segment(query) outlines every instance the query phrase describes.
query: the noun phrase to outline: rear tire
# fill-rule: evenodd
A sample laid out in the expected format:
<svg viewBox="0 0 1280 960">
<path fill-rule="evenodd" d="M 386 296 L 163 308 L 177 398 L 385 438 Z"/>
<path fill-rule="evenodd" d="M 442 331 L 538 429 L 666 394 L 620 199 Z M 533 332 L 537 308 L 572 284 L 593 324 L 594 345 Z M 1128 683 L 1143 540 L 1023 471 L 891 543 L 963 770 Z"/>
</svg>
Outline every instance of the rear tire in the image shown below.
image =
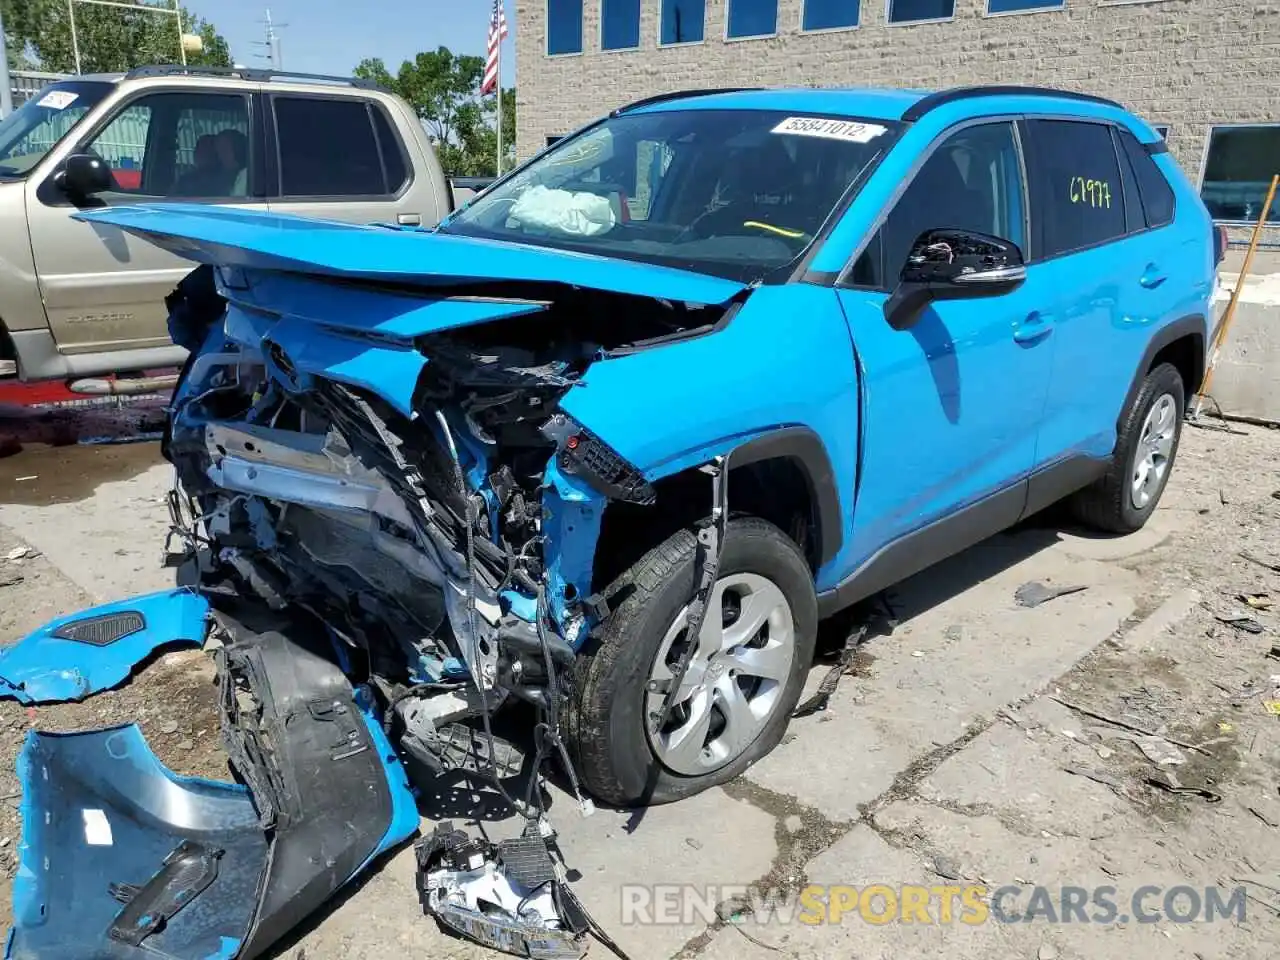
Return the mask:
<svg viewBox="0 0 1280 960">
<path fill-rule="evenodd" d="M 1110 466 L 1105 475 L 1073 496 L 1071 504 L 1074 513 L 1083 523 L 1100 531 L 1121 534 L 1130 533 L 1142 528 L 1158 504 L 1172 471 L 1180 438 L 1185 401 L 1185 390 L 1181 375 L 1173 365 L 1164 362 L 1149 372 L 1121 424 Z"/>
<path fill-rule="evenodd" d="M 696 537 L 687 530 L 679 531 L 624 572 L 606 592 L 630 591 L 593 635 L 589 652 L 580 657 L 566 726 L 578 773 L 587 789 L 601 801 L 622 806 L 668 803 L 733 779 L 778 745 L 798 701 L 813 657 L 818 618 L 815 591 L 809 567 L 799 548 L 775 526 L 754 517 L 731 519 L 722 550 L 715 598 L 724 628 L 717 632 L 710 608 L 701 637 L 722 637 L 722 653 L 697 654 L 674 710 L 670 734 L 650 734 L 646 718 L 660 697 L 647 691 L 647 682 L 672 662 L 685 638 L 680 624 L 696 582 Z M 665 745 L 680 740 L 680 730 L 688 731 L 683 748 Z M 705 715 L 706 731 L 698 726 Z"/>
</svg>

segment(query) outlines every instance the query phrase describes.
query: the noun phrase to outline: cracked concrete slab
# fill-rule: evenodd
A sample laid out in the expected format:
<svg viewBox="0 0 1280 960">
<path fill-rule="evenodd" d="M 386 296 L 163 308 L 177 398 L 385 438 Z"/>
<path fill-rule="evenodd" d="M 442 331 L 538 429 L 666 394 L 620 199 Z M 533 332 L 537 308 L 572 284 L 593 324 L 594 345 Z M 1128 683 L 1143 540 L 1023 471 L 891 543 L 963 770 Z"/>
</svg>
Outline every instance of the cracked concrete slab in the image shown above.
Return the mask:
<svg viewBox="0 0 1280 960">
<path fill-rule="evenodd" d="M 864 655 L 871 660 L 870 678 L 846 677 L 825 714 L 795 722 L 796 738 L 761 761 L 747 775 L 753 782 L 797 798 L 835 820 L 855 820 L 863 806 L 884 792 L 913 761 L 962 737 L 1001 706 L 1035 692 L 1111 635 L 1134 609 L 1139 578 L 1133 573 L 1045 549 L 1054 542 L 1041 531 L 1031 530 L 999 538 L 904 583 L 894 594 L 894 603 L 904 620 L 892 636 L 875 638 L 864 645 Z M 1016 606 L 1012 596 L 1018 585 L 1030 580 L 1059 584 L 1083 584 L 1089 588 L 1030 609 Z M 832 744 L 840 744 L 840 763 L 832 764 Z M 811 776 L 814 769 L 824 769 L 824 777 Z"/>
</svg>

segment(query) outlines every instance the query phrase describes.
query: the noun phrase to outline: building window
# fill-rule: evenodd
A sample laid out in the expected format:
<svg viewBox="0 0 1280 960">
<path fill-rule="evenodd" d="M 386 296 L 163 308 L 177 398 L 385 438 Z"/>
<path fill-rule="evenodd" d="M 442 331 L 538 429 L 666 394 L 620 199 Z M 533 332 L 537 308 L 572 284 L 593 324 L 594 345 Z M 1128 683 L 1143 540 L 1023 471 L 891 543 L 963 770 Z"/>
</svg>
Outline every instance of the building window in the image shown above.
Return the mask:
<svg viewBox="0 0 1280 960">
<path fill-rule="evenodd" d="M 1065 4 L 1065 0 L 987 0 L 987 14 L 1016 13 L 1045 10 L 1062 9 Z"/>
<path fill-rule="evenodd" d="M 892 24 L 930 21 L 951 19 L 954 15 L 955 0 L 888 0 L 888 22 Z"/>
<path fill-rule="evenodd" d="M 640 24 L 640 0 L 602 0 L 601 27 L 601 45 L 603 50 L 617 50 L 634 49 L 639 47 Z"/>
<path fill-rule="evenodd" d="M 705 0 L 662 0 L 660 32 L 660 44 L 665 45 L 701 42 L 704 38 Z"/>
<path fill-rule="evenodd" d="M 804 0 L 802 20 L 802 30 L 809 31 L 857 27 L 859 21 L 859 10 L 862 0 Z"/>
<path fill-rule="evenodd" d="M 1200 194 L 1212 216 L 1219 220 L 1253 222 L 1259 217 L 1273 175 L 1280 171 L 1280 125 L 1257 125 L 1220 126 L 1211 128 Z M 1280 205 L 1273 204 L 1267 222 L 1280 223 Z"/>
<path fill-rule="evenodd" d="M 547 0 L 547 55 L 577 54 L 582 52 L 583 0 Z"/>
<path fill-rule="evenodd" d="M 776 35 L 777 30 L 777 0 L 728 0 L 728 11 L 726 33 L 727 38 L 744 38 Z"/>
</svg>

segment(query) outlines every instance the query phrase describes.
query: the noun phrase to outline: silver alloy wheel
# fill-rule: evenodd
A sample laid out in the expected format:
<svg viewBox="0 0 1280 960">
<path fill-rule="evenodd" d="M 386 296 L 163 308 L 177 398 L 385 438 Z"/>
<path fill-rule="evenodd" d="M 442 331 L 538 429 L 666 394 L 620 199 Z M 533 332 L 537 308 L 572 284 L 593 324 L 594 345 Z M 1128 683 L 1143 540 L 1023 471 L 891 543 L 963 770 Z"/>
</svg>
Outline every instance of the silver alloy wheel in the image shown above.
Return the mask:
<svg viewBox="0 0 1280 960">
<path fill-rule="evenodd" d="M 1167 474 L 1172 456 L 1177 432 L 1177 402 L 1171 393 L 1161 395 L 1154 403 L 1146 416 L 1134 456 L 1131 484 L 1131 498 L 1133 506 L 1139 510 L 1144 509 L 1161 490 Z"/>
<path fill-rule="evenodd" d="M 664 728 L 654 733 L 646 720 L 646 732 L 657 758 L 671 770 L 682 775 L 705 775 L 731 763 L 750 747 L 778 710 L 795 657 L 795 625 L 791 609 L 781 589 L 766 577 L 748 572 L 723 576 L 714 586 L 695 651 Z M 664 636 L 649 677 L 651 681 L 670 680 L 687 640 L 688 607 L 683 608 Z M 645 718 L 660 710 L 664 697 L 662 693 L 646 693 Z"/>
</svg>

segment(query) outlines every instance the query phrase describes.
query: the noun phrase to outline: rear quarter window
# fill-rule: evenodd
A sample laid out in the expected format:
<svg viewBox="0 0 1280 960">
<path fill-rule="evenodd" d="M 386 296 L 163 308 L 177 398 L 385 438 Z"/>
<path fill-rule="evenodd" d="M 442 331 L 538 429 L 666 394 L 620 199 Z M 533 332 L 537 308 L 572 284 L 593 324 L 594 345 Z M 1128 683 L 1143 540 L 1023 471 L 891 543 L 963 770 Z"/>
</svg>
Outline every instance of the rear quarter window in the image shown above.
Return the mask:
<svg viewBox="0 0 1280 960">
<path fill-rule="evenodd" d="M 1115 148 L 1108 125 L 1078 121 L 1031 120 L 1026 122 L 1029 146 L 1028 173 L 1037 258 L 1047 258 L 1080 250 L 1123 237 L 1126 233 L 1125 208 L 1120 171 Z"/>
<path fill-rule="evenodd" d="M 1147 228 L 1166 226 L 1174 219 L 1175 201 L 1173 190 L 1151 156 L 1130 132 L 1119 128 L 1117 132 L 1121 146 L 1129 160 L 1136 179 Z"/>
</svg>

